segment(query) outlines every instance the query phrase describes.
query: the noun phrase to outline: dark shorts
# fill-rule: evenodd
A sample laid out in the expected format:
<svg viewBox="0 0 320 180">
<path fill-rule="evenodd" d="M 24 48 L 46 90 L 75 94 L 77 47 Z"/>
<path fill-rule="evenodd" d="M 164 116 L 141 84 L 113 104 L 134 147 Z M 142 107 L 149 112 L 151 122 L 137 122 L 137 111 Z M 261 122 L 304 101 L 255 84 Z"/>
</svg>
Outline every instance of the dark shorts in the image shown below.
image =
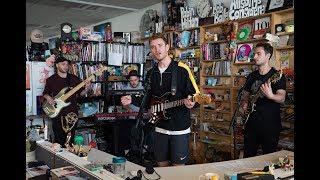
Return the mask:
<svg viewBox="0 0 320 180">
<path fill-rule="evenodd" d="M 155 158 L 157 162 L 169 161 L 174 164 L 184 164 L 188 162 L 189 156 L 189 135 L 191 134 L 175 135 L 168 135 L 155 132 L 154 135 L 154 152 Z"/>
</svg>

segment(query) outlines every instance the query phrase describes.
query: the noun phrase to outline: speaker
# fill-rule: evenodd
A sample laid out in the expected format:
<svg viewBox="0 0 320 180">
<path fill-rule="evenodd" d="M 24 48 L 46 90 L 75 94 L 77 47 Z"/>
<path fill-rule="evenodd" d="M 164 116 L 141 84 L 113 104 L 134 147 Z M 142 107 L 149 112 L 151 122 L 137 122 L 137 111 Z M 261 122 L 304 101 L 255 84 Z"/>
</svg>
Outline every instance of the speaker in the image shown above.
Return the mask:
<svg viewBox="0 0 320 180">
<path fill-rule="evenodd" d="M 72 25 L 69 23 L 63 23 L 60 25 L 61 35 L 61 41 L 69 41 L 73 39 L 72 36 Z"/>
<path fill-rule="evenodd" d="M 124 37 L 124 33 L 122 32 L 114 32 L 114 37 L 124 38 L 122 37 Z"/>
</svg>

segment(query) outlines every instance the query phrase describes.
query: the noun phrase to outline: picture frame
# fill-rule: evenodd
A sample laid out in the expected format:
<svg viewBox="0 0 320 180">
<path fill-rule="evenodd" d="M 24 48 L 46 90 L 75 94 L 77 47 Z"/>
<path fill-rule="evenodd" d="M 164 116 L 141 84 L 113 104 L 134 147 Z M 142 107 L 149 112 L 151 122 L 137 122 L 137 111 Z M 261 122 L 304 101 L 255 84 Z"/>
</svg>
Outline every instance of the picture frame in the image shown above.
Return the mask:
<svg viewBox="0 0 320 180">
<path fill-rule="evenodd" d="M 236 54 L 236 58 L 234 63 L 237 64 L 246 63 L 250 63 L 253 58 L 253 44 L 251 43 L 244 43 L 242 44 L 238 44 Z"/>
<path fill-rule="evenodd" d="M 244 40 L 252 39 L 253 35 L 254 25 L 254 21 L 252 20 L 249 20 L 239 23 L 238 27 L 237 40 L 240 41 L 246 41 Z"/>
<path fill-rule="evenodd" d="M 268 0 L 267 3 L 266 10 L 265 12 L 267 13 L 275 11 L 277 11 L 289 8 L 293 6 L 293 0 Z"/>
</svg>

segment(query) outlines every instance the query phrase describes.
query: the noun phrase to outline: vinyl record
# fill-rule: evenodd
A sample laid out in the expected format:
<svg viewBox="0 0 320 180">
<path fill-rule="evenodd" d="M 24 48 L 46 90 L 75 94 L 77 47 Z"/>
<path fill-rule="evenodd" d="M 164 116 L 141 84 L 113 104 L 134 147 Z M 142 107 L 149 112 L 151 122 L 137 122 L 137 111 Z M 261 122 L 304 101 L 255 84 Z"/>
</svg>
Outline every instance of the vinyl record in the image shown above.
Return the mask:
<svg viewBox="0 0 320 180">
<path fill-rule="evenodd" d="M 237 39 L 243 41 L 241 40 L 246 40 L 249 36 L 250 32 L 250 29 L 248 28 L 244 28 L 242 29 L 238 32 Z"/>
</svg>

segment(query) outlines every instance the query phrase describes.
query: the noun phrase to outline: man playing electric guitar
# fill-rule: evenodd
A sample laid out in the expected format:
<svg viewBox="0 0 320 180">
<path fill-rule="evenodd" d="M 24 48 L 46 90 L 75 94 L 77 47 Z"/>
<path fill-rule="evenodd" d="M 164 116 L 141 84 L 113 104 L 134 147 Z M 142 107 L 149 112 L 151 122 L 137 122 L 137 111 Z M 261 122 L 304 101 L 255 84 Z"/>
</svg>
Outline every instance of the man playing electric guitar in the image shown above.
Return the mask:
<svg viewBox="0 0 320 180">
<path fill-rule="evenodd" d="M 68 87 L 72 88 L 76 86 L 81 83 L 81 79 L 74 75 L 68 73 L 69 65 L 70 61 L 61 56 L 58 56 L 55 61 L 55 67 L 56 73 L 49 77 L 46 81 L 45 87 L 43 92 L 43 96 L 47 101 L 50 105 L 54 105 L 56 103 L 53 97 L 55 97 L 63 88 Z M 86 88 L 82 87 L 79 91 L 68 98 L 67 102 L 70 102 L 70 104 L 62 109 L 56 117 L 52 118 L 52 125 L 54 136 L 54 142 L 64 146 L 66 141 L 67 133 L 63 129 L 61 121 L 61 117 L 63 118 L 70 113 L 74 113 L 78 116 L 77 98 L 79 94 L 83 96 L 86 94 L 90 87 L 90 82 L 89 80 L 85 87 Z M 72 134 L 74 133 L 72 130 Z"/>
<path fill-rule="evenodd" d="M 160 97 L 169 92 L 172 94 L 168 97 L 168 101 L 173 101 L 183 99 L 184 105 L 172 108 L 167 111 L 170 119 L 166 120 L 160 120 L 156 123 L 154 141 L 154 150 L 155 158 L 159 166 L 179 165 L 183 165 L 188 161 L 189 157 L 188 147 L 191 123 L 190 114 L 190 109 L 196 104 L 187 97 L 196 93 L 196 91 L 190 79 L 190 76 L 188 71 L 189 67 L 182 67 L 176 62 L 171 59 L 168 54 L 169 46 L 168 42 L 164 36 L 158 35 L 151 37 L 150 42 L 151 51 L 153 56 L 157 61 L 157 64 L 148 72 L 151 78 L 150 85 L 151 89 L 148 95 Z M 176 75 L 175 84 L 172 79 Z M 173 83 L 177 87 L 172 87 Z"/>
<path fill-rule="evenodd" d="M 245 84 L 241 104 L 243 110 L 250 114 L 245 126 L 244 135 L 244 158 L 249 157 L 256 156 L 260 144 L 264 154 L 274 152 L 277 150 L 278 142 L 281 129 L 280 104 L 284 102 L 286 93 L 286 82 L 284 76 L 282 76 L 275 82 L 271 84 L 270 78 L 276 73 L 278 73 L 276 69 L 272 68 L 269 63 L 273 53 L 273 47 L 268 43 L 258 43 L 255 48 L 254 61 L 258 68 L 248 76 Z M 258 98 L 254 104 L 250 103 L 250 96 L 253 96 Z"/>
</svg>

